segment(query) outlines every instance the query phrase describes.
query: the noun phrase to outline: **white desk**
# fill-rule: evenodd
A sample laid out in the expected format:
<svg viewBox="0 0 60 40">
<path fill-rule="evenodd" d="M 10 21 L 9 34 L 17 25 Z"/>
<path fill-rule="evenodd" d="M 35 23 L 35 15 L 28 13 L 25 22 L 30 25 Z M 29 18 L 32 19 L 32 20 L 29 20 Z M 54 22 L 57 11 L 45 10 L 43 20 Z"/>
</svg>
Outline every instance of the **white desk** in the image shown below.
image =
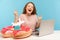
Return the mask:
<svg viewBox="0 0 60 40">
<path fill-rule="evenodd" d="M 60 31 L 54 31 L 54 33 L 52 34 L 40 37 L 34 36 L 33 35 L 27 38 L 22 39 L 18 39 L 8 38 L 2 38 L 0 35 L 0 40 L 60 40 Z"/>
</svg>

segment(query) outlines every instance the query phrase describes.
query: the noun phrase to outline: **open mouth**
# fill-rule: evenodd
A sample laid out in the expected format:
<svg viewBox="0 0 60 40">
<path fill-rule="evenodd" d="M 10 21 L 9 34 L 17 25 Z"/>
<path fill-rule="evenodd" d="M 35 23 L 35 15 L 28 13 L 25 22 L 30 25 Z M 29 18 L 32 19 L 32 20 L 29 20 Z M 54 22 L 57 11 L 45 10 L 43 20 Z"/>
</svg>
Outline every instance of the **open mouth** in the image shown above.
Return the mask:
<svg viewBox="0 0 60 40">
<path fill-rule="evenodd" d="M 31 12 L 31 10 L 27 10 L 30 12 Z"/>
</svg>

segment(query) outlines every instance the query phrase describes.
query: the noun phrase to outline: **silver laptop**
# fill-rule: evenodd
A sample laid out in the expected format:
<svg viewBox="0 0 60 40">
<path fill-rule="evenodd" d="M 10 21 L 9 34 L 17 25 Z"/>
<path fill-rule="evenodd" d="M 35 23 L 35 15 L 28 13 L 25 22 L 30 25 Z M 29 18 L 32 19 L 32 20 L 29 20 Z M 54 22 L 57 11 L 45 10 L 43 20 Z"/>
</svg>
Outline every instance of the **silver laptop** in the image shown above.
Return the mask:
<svg viewBox="0 0 60 40">
<path fill-rule="evenodd" d="M 41 21 L 41 23 L 39 29 L 40 29 L 39 32 L 39 36 L 42 36 L 53 33 L 54 29 L 54 20 L 45 20 Z"/>
</svg>

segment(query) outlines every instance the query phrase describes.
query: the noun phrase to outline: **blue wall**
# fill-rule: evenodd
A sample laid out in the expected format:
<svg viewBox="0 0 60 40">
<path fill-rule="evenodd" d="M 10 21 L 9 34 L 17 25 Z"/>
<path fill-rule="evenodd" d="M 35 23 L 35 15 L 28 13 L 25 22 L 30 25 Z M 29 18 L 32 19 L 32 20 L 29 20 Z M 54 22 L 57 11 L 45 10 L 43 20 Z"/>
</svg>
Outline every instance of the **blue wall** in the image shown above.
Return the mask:
<svg viewBox="0 0 60 40">
<path fill-rule="evenodd" d="M 52 19 L 56 20 L 55 21 L 55 25 L 54 29 L 56 30 L 60 30 L 60 0 L 0 0 L 0 31 L 3 27 L 7 26 L 12 24 L 10 23 L 12 23 L 14 19 L 14 15 L 13 14 L 14 10 L 18 10 L 19 15 L 22 13 L 24 6 L 27 2 L 31 1 L 35 4 L 37 11 L 38 15 L 43 17 L 43 20 Z"/>
</svg>

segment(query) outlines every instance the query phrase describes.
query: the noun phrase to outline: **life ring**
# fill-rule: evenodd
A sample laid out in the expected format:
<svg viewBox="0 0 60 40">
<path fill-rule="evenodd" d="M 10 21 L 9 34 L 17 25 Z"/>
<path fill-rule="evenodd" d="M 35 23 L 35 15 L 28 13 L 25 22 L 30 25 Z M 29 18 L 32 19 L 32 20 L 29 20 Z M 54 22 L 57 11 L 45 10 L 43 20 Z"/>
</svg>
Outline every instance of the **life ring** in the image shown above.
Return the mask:
<svg viewBox="0 0 60 40">
<path fill-rule="evenodd" d="M 13 26 L 9 26 L 7 27 L 2 29 L 1 34 L 2 32 L 2 37 L 7 38 L 13 37 L 14 38 L 24 38 L 30 36 L 32 33 L 32 29 L 28 26 L 21 26 L 21 29 L 19 30 L 14 30 L 14 27 Z"/>
</svg>

